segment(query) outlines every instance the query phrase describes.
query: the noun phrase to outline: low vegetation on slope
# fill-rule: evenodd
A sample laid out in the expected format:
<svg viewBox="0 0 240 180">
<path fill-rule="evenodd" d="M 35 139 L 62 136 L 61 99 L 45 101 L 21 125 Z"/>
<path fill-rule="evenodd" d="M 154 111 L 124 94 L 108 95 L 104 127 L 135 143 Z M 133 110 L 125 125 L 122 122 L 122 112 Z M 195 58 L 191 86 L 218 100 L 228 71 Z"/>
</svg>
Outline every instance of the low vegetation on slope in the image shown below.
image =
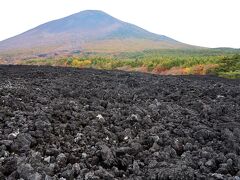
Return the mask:
<svg viewBox="0 0 240 180">
<path fill-rule="evenodd" d="M 66 57 L 54 59 L 36 59 L 25 61 L 22 63 L 31 65 L 34 64 L 43 65 L 64 66 L 82 68 L 87 68 L 106 69 L 111 70 L 115 69 L 129 71 L 136 71 L 145 72 L 164 75 L 186 75 L 190 74 L 203 75 L 209 74 L 216 75 L 224 77 L 233 78 L 240 78 L 240 55 L 235 53 L 237 52 L 232 50 L 226 50 L 217 49 L 213 50 L 148 50 L 140 52 L 128 53 L 123 53 L 115 55 L 103 54 L 79 54 L 78 56 Z"/>
</svg>

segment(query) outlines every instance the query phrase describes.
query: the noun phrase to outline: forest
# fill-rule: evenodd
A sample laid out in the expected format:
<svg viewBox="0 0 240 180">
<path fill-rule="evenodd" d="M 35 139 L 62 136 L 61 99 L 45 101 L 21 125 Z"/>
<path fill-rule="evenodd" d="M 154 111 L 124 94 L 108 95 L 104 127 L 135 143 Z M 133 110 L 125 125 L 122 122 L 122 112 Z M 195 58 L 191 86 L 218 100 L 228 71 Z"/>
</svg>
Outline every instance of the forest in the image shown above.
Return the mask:
<svg viewBox="0 0 240 180">
<path fill-rule="evenodd" d="M 240 50 L 223 48 L 222 49 L 218 49 L 176 50 L 147 50 L 136 52 L 126 52 L 114 54 L 112 53 L 98 53 L 84 52 L 86 53 L 79 52 L 73 55 L 65 57 L 49 58 L 43 58 L 26 60 L 21 62 L 21 64 L 30 65 L 39 65 L 62 66 L 72 67 L 79 68 L 89 68 L 100 69 L 115 70 L 134 71 L 157 74 L 164 75 L 187 75 L 191 74 L 196 75 L 216 75 L 221 77 L 232 78 L 240 78 Z"/>
</svg>

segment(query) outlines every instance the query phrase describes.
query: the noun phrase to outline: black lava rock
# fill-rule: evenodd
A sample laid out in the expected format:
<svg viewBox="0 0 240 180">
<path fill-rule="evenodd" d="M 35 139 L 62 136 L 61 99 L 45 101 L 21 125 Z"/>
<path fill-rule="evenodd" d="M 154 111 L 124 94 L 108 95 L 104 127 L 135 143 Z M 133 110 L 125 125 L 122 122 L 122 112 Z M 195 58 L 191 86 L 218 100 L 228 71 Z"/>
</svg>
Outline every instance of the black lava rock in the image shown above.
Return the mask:
<svg viewBox="0 0 240 180">
<path fill-rule="evenodd" d="M 115 71 L 53 67 L 15 66 L 0 66 L 0 179 L 49 180 L 97 180 L 104 179 L 108 180 L 125 179 L 135 180 L 194 179 L 235 179 L 240 180 L 240 80 L 228 80 L 211 76 L 160 76 L 147 74 Z"/>
</svg>

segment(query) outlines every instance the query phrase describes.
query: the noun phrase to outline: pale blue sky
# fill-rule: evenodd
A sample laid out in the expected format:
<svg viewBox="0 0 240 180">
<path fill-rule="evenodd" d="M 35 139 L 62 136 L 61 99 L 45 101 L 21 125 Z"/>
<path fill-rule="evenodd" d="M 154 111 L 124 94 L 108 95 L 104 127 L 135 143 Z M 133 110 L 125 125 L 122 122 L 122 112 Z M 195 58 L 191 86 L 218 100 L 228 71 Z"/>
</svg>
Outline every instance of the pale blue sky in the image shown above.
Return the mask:
<svg viewBox="0 0 240 180">
<path fill-rule="evenodd" d="M 0 41 L 23 32 L 43 23 L 56 19 L 84 10 L 91 9 L 102 10 L 117 18 L 137 25 L 154 33 L 166 35 L 182 42 L 195 45 L 210 47 L 231 47 L 240 48 L 240 9 L 240 0 L 40 0 L 2 0 L 0 3 L 0 20 L 1 24 L 0 31 Z"/>
</svg>

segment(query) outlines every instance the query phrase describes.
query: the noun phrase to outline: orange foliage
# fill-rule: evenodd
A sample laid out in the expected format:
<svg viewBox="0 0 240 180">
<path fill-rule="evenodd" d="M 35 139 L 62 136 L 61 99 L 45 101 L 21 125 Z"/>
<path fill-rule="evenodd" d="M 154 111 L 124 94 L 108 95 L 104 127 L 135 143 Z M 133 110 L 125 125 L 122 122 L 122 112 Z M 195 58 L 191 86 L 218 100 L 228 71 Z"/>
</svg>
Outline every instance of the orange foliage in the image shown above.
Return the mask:
<svg viewBox="0 0 240 180">
<path fill-rule="evenodd" d="M 134 68 L 134 71 L 140 72 L 147 73 L 149 72 L 147 67 L 143 66 L 136 68 Z"/>
<path fill-rule="evenodd" d="M 153 69 L 152 73 L 156 74 L 160 74 L 165 71 L 167 71 L 167 69 L 163 67 L 157 66 L 157 67 Z"/>
<path fill-rule="evenodd" d="M 206 65 L 197 65 L 192 67 L 190 71 L 191 74 L 205 75 L 212 69 L 214 69 L 219 66 L 216 64 L 208 64 Z"/>
<path fill-rule="evenodd" d="M 197 66 L 193 66 L 191 69 L 191 73 L 193 74 L 204 75 L 204 66 L 202 65 L 195 65 Z"/>
<path fill-rule="evenodd" d="M 168 75 L 186 75 L 191 74 L 200 75 L 204 75 L 208 74 L 211 70 L 219 66 L 216 64 L 208 64 L 206 65 L 196 65 L 192 67 L 182 68 L 184 67 L 174 67 L 170 69 L 166 69 L 159 67 L 157 67 L 151 72 L 155 74 Z"/>
<path fill-rule="evenodd" d="M 178 67 L 174 67 L 170 69 L 158 68 L 156 70 L 156 68 L 151 72 L 155 74 L 166 75 L 183 75 L 187 74 L 187 68 Z"/>
<path fill-rule="evenodd" d="M 4 64 L 4 59 L 3 61 L 0 57 L 0 64 Z"/>
<path fill-rule="evenodd" d="M 133 68 L 130 66 L 124 66 L 116 68 L 117 70 L 128 71 L 134 71 L 138 72 L 149 73 L 148 69 L 146 69 L 148 68 L 144 66 Z"/>
</svg>

